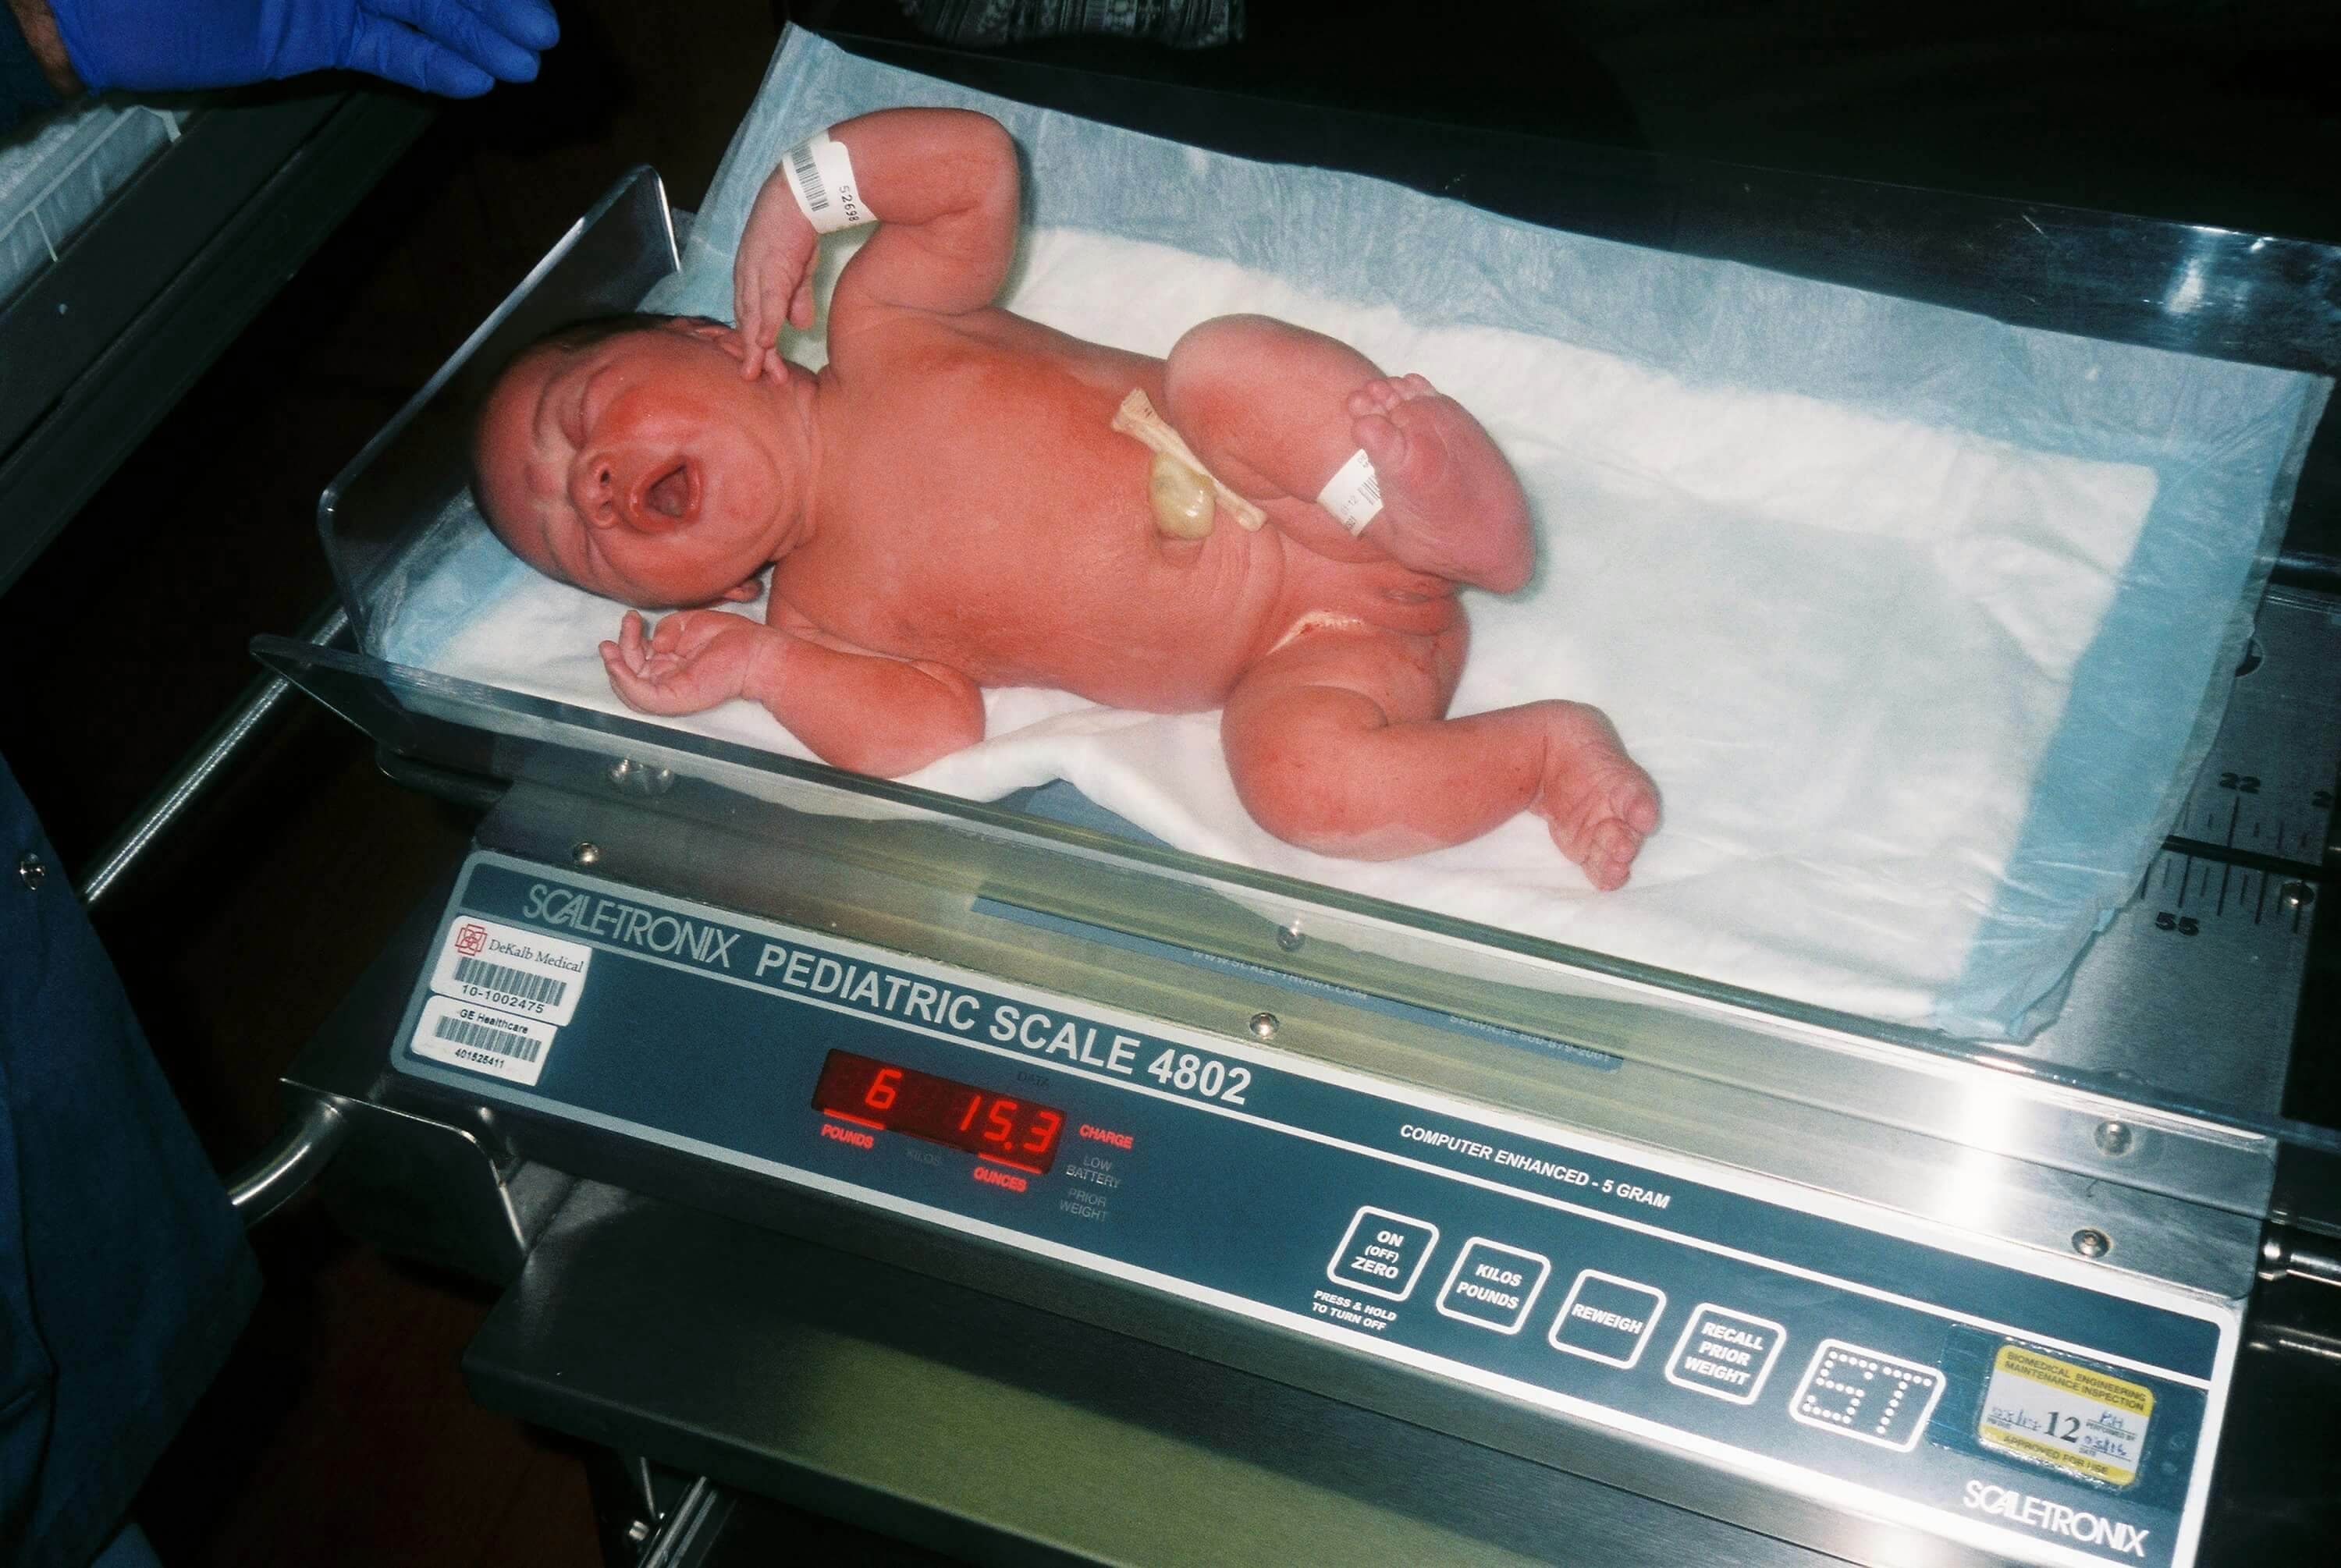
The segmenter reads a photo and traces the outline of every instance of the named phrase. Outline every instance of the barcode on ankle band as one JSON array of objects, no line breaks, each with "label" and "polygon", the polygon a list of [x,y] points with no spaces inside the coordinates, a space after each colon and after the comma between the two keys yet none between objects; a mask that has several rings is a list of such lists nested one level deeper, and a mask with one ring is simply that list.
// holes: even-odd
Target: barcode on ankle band
[{"label": "barcode on ankle band", "polygon": [[785,171],[790,188],[802,213],[818,233],[826,233],[875,221],[862,202],[848,149],[823,131],[793,146],[785,155]]},{"label": "barcode on ankle band", "polygon": [[545,1023],[490,1010],[434,995],[427,997],[408,1046],[413,1055],[530,1087],[537,1084],[559,1030]]},{"label": "barcode on ankle band", "polygon": [[792,151],[791,160],[797,188],[804,199],[804,210],[817,225],[820,221],[819,214],[829,211],[830,203],[809,143],[802,143]]},{"label": "barcode on ankle band", "polygon": [[469,915],[457,915],[445,929],[431,978],[431,989],[443,997],[564,1027],[572,1021],[594,955],[592,946]]},{"label": "barcode on ankle band", "polygon": [[1356,452],[1327,483],[1318,498],[1318,504],[1334,516],[1352,536],[1360,534],[1379,513],[1383,504],[1377,474],[1364,450]]}]

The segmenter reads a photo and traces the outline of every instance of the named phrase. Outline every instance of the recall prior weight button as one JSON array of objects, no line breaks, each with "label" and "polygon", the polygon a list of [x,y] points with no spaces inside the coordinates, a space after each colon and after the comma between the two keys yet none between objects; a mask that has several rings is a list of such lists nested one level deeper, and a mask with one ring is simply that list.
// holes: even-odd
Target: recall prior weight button
[{"label": "recall prior weight button", "polygon": [[1370,1207],[1359,1209],[1326,1271],[1332,1282],[1394,1300],[1404,1300],[1410,1295],[1437,1244],[1439,1229],[1428,1222]]},{"label": "recall prior weight button", "polygon": [[1541,1255],[1475,1236],[1466,1244],[1435,1305],[1440,1314],[1506,1335],[1519,1333],[1549,1272],[1549,1262]]},{"label": "recall prior weight button", "polygon": [[1577,1278],[1548,1336],[1553,1348],[1622,1368],[1634,1367],[1666,1305],[1665,1293],[1639,1283],[1588,1269]]},{"label": "recall prior weight button", "polygon": [[1784,1327],[1778,1324],[1703,1302],[1694,1311],[1664,1372],[1669,1383],[1738,1404],[1754,1403],[1786,1338]]}]

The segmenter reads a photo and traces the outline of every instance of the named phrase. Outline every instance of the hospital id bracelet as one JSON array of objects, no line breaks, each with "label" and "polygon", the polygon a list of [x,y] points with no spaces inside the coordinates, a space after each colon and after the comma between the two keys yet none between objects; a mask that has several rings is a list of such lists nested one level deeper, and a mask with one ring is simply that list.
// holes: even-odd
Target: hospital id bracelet
[{"label": "hospital id bracelet", "polygon": [[818,233],[826,233],[874,222],[875,218],[862,201],[847,147],[824,130],[796,144],[785,155],[784,162],[791,190],[802,212]]}]

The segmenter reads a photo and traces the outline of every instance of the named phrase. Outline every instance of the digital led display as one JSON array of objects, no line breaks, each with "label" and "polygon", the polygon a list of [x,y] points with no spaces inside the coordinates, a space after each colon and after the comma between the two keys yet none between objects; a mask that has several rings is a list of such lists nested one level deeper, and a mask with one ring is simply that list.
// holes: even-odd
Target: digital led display
[{"label": "digital led display", "polygon": [[812,1103],[817,1111],[858,1124],[915,1136],[1039,1174],[1050,1171],[1065,1119],[1059,1109],[852,1053],[831,1051],[817,1083]]}]

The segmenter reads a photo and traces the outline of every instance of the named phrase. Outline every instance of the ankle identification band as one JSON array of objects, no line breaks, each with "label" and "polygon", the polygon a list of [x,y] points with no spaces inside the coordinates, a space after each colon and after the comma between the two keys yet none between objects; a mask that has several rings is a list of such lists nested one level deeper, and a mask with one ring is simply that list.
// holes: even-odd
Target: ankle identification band
[{"label": "ankle identification band", "polygon": [[1378,477],[1366,452],[1360,449],[1338,470],[1318,496],[1317,504],[1334,516],[1352,536],[1360,535],[1383,507]]},{"label": "ankle identification band", "polygon": [[793,146],[783,157],[791,189],[802,212],[818,233],[825,233],[877,221],[860,199],[858,185],[846,146],[823,131]]}]

